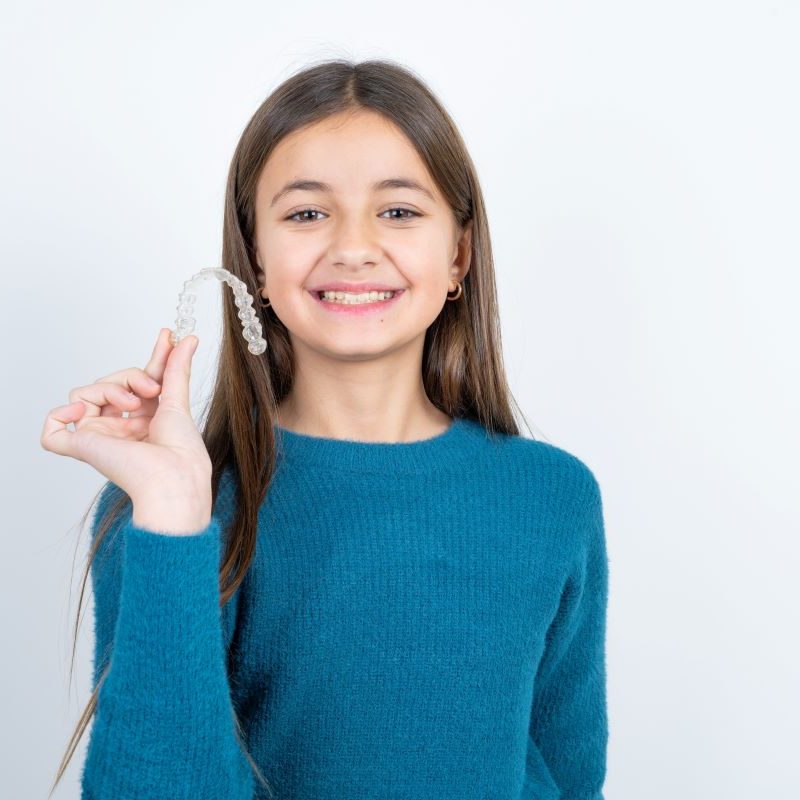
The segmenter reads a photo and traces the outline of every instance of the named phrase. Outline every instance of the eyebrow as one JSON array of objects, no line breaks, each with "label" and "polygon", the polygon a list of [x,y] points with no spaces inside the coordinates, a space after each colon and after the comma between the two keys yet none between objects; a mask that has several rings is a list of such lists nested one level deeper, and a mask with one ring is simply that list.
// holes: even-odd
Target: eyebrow
[{"label": "eyebrow", "polygon": [[[270,206],[274,206],[277,201],[287,194],[293,191],[317,191],[332,193],[333,189],[331,185],[320,181],[308,179],[296,179],[288,183],[273,196]],[[405,177],[395,177],[382,180],[372,184],[372,191],[403,188],[420,192],[435,201],[434,195],[425,187],[414,179]]]}]

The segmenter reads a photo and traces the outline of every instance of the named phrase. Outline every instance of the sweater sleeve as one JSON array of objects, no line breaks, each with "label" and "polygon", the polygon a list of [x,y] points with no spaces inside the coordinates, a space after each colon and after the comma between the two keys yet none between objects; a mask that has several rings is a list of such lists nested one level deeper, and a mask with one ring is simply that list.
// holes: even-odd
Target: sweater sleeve
[{"label": "sweater sleeve", "polygon": [[590,474],[590,488],[578,516],[578,538],[580,546],[562,594],[559,607],[546,635],[545,649],[536,676],[530,728],[529,760],[544,761],[544,773],[550,789],[558,788],[560,800],[603,800],[608,734],[605,645],[608,590],[608,565],[601,495],[595,477]]},{"label": "sweater sleeve", "polygon": [[[248,760],[237,739],[226,662],[219,596],[220,521],[215,514],[205,530],[186,536],[174,536],[138,527],[132,522],[130,502],[103,540],[91,567],[95,606],[95,637],[93,689],[107,662],[112,664],[99,692],[96,713],[81,777],[81,800],[182,798],[226,800],[252,800],[254,784]],[[105,488],[92,531],[93,540],[106,501],[113,494]]]}]

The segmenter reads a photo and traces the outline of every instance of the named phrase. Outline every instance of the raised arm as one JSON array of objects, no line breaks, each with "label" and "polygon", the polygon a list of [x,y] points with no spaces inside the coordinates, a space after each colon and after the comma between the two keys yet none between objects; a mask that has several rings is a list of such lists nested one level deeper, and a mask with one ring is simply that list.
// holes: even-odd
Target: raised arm
[{"label": "raised arm", "polygon": [[601,495],[595,477],[590,475],[589,487],[580,503],[576,523],[580,543],[574,565],[563,592],[559,608],[547,634],[544,654],[536,677],[530,727],[530,737],[535,748],[530,749],[529,758],[543,759],[560,793],[560,800],[604,800],[602,791],[606,773],[606,753],[608,737],[605,648],[606,618],[608,591],[608,565]]},{"label": "raised arm", "polygon": [[[100,690],[88,749],[81,776],[82,800],[180,799],[253,800],[254,780],[249,763],[236,736],[226,665],[224,631],[219,603],[220,521],[215,514],[205,530],[186,536],[163,535],[132,524],[130,504],[126,513],[110,529],[93,561],[91,572],[95,603],[95,639],[93,689],[109,659],[112,666]],[[112,496],[111,485],[102,492],[91,536],[94,541],[98,522]]]}]

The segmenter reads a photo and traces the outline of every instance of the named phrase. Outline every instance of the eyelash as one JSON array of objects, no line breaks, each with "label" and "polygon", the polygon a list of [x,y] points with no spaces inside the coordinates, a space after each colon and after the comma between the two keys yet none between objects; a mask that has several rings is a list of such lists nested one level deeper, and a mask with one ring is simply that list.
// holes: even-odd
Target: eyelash
[{"label": "eyelash", "polygon": [[[385,210],[388,211],[393,211],[397,210],[405,212],[412,215],[412,217],[398,218],[394,218],[395,221],[405,222],[414,217],[420,217],[421,214],[406,208],[395,207]],[[294,217],[307,212],[325,213],[313,208],[304,208],[292,214],[285,218],[288,221],[292,221]],[[306,224],[317,220],[295,220],[301,224]]]}]

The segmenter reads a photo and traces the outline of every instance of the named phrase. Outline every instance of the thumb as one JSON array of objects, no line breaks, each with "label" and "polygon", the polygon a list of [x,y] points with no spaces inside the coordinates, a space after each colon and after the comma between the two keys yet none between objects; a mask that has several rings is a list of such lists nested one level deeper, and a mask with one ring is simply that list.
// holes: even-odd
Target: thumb
[{"label": "thumb", "polygon": [[185,337],[170,351],[163,374],[160,402],[165,403],[174,408],[179,408],[189,414],[189,387],[192,358],[199,344],[198,336],[192,334]]}]

